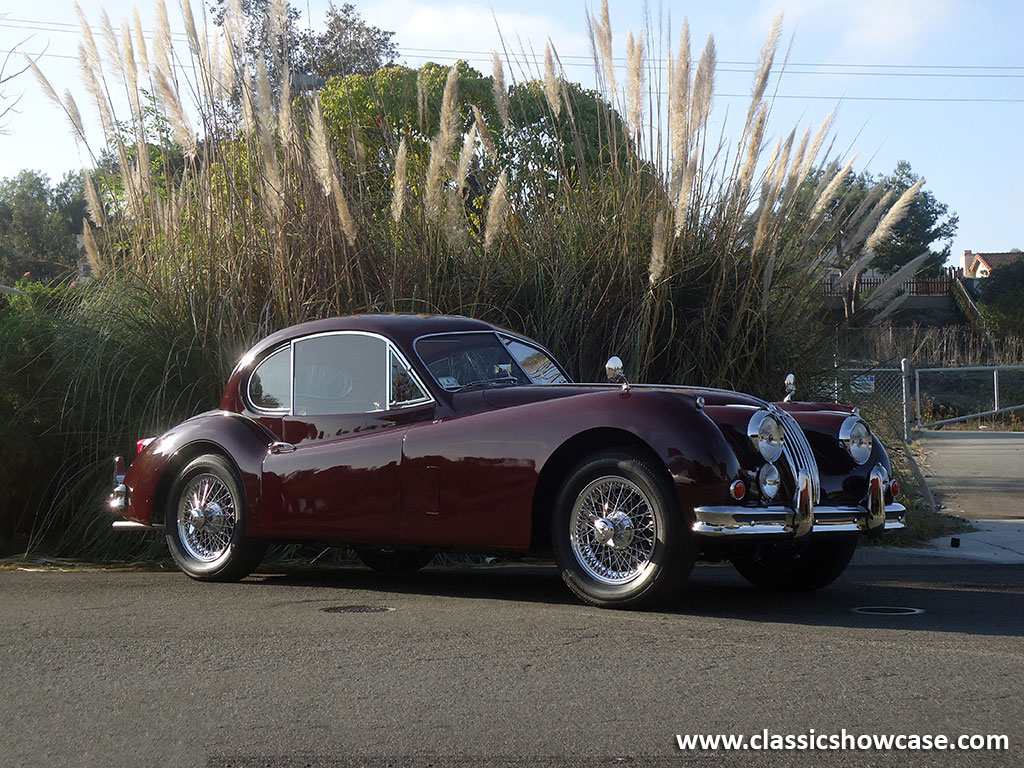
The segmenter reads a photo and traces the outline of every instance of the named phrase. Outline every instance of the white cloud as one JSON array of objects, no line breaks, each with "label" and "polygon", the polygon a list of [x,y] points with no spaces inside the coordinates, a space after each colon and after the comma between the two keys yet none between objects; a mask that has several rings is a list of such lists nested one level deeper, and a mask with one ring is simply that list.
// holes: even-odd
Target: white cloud
[{"label": "white cloud", "polygon": [[914,54],[920,45],[952,19],[956,0],[762,0],[758,16],[766,27],[779,11],[783,11],[787,28],[797,30],[799,36],[833,40],[837,57],[862,61],[866,58],[885,57],[891,61],[902,60]]}]

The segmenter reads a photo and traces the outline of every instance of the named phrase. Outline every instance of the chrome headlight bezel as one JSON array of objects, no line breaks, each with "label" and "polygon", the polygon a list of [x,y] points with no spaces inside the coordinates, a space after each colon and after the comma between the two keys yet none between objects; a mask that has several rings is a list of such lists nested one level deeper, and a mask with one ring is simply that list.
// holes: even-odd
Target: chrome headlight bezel
[{"label": "chrome headlight bezel", "polygon": [[838,438],[840,443],[854,462],[858,465],[864,465],[869,459],[873,450],[873,436],[870,429],[865,421],[857,415],[851,415],[844,420],[840,427]]},{"label": "chrome headlight bezel", "polygon": [[781,488],[781,476],[778,469],[774,463],[765,463],[758,472],[758,483],[760,492],[762,497],[770,501],[776,498]]},{"label": "chrome headlight bezel", "polygon": [[776,461],[782,453],[783,449],[784,433],[782,425],[769,411],[759,410],[753,414],[748,424],[747,431],[748,436],[764,460],[770,463]]}]

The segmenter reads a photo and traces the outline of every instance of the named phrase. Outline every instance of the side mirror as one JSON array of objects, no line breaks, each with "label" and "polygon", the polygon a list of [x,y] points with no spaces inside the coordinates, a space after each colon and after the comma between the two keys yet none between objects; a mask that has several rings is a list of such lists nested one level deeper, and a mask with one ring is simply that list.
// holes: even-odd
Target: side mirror
[{"label": "side mirror", "polygon": [[784,398],[784,402],[790,402],[796,390],[795,377],[793,373],[788,373],[785,378],[785,388],[787,393]]},{"label": "side mirror", "polygon": [[621,359],[617,356],[613,356],[606,361],[605,370],[608,381],[616,383],[622,383],[624,392],[629,390],[629,385],[623,372],[623,365]]}]

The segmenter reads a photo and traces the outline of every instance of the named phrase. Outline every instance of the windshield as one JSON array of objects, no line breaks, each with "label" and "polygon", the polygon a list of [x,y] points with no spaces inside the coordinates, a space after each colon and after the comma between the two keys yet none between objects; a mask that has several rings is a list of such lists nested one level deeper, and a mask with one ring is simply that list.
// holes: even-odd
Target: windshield
[{"label": "windshield", "polygon": [[455,333],[421,338],[416,343],[416,350],[429,371],[441,387],[449,391],[454,391],[476,386],[493,386],[531,384],[530,380],[495,334],[491,332],[475,333]]}]

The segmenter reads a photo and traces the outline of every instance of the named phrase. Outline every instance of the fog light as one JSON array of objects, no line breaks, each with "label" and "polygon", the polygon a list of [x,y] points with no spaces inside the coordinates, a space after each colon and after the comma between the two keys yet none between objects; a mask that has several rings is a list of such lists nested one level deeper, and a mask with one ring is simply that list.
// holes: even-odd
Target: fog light
[{"label": "fog light", "polygon": [[735,480],[730,487],[730,493],[735,500],[742,500],[744,497],[746,492],[745,483],[741,480]]},{"label": "fog light", "polygon": [[774,464],[768,463],[763,466],[759,473],[759,482],[761,493],[763,497],[770,500],[775,498],[778,493],[780,486],[780,475],[778,470]]}]

